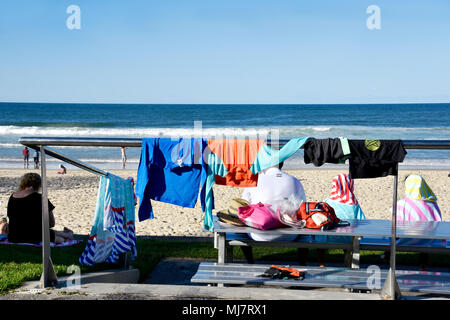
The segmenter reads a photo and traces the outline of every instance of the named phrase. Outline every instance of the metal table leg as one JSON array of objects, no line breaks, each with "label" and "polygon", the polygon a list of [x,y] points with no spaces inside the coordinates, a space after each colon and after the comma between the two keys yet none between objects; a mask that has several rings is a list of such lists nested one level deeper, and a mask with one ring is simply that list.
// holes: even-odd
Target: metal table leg
[{"label": "metal table leg", "polygon": [[218,255],[218,263],[221,264],[225,263],[226,261],[227,252],[226,251],[226,233],[217,233],[217,237]]},{"label": "metal table leg", "polygon": [[[223,264],[227,261],[227,257],[226,238],[226,233],[217,233],[217,237],[218,257],[218,262],[219,264]],[[224,287],[224,284],[218,283],[220,284],[217,284],[218,287]]]},{"label": "metal table leg", "polygon": [[357,236],[353,236],[355,237],[352,237],[353,245],[353,249],[351,267],[353,269],[359,269],[360,267],[360,243],[361,237]]}]

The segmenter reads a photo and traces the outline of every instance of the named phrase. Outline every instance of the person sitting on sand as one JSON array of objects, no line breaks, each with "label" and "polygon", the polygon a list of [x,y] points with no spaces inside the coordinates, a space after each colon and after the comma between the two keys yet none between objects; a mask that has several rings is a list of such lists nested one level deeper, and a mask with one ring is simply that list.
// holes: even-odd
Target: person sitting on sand
[{"label": "person sitting on sand", "polygon": [[57,174],[66,174],[67,172],[67,171],[64,165],[60,164],[62,165],[60,165],[61,171],[58,171]]},{"label": "person sitting on sand", "polygon": [[[7,207],[7,214],[9,221],[9,226],[8,238],[9,242],[18,243],[40,243],[42,240],[42,195],[38,192],[41,186],[41,178],[39,174],[35,173],[26,173],[22,178],[17,192],[15,192],[10,196]],[[73,231],[65,227],[63,231],[58,231],[50,229],[50,241],[57,244],[65,242],[74,239]],[[55,219],[53,213],[54,205],[48,200],[49,218],[49,227],[52,228],[55,226]]]}]

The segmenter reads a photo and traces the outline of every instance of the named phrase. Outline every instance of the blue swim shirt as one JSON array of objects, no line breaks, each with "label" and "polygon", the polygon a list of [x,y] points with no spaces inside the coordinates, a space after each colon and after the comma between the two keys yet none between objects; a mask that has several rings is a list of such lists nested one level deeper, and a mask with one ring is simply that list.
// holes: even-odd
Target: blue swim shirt
[{"label": "blue swim shirt", "polygon": [[142,140],[142,145],[140,161],[138,169],[136,187],[136,194],[139,198],[139,207],[138,211],[139,221],[153,218],[153,212],[151,200],[154,200],[191,208],[195,207],[199,193],[199,189],[201,188],[200,198],[203,212],[205,209],[205,186],[207,175],[207,165],[203,159],[203,152],[207,145],[207,140],[199,138],[178,139],[164,138],[147,138]]}]

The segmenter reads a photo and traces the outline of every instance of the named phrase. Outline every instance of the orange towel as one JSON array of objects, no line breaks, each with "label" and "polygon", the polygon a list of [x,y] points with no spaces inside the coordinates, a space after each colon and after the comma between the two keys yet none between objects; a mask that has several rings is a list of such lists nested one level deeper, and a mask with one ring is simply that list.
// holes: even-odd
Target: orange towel
[{"label": "orange towel", "polygon": [[208,145],[211,151],[217,155],[223,162],[228,172],[225,178],[215,174],[215,184],[240,187],[255,187],[257,184],[257,176],[251,172],[250,168],[256,157],[260,149],[265,143],[263,139],[208,139]]}]

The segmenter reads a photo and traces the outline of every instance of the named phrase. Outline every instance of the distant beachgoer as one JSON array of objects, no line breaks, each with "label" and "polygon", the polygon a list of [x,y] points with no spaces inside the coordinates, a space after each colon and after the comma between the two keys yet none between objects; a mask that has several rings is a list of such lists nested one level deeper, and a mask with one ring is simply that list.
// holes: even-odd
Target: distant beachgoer
[{"label": "distant beachgoer", "polygon": [[122,159],[122,168],[125,169],[126,165],[127,158],[126,155],[126,151],[127,147],[121,147]]},{"label": "distant beachgoer", "polygon": [[[17,192],[14,192],[9,199],[7,209],[7,214],[9,221],[8,241],[16,243],[40,243],[42,240],[42,195],[38,192],[41,186],[41,178],[39,174],[35,173],[26,173],[22,178]],[[58,231],[50,229],[50,241],[54,243],[61,243],[74,239],[73,231],[65,227],[63,231]],[[54,206],[48,199],[49,219],[49,227],[52,228],[55,226],[55,219],[53,214]]]},{"label": "distant beachgoer", "polygon": [[24,162],[24,168],[28,169],[29,165],[29,151],[28,147],[25,147],[22,151]]},{"label": "distant beachgoer", "polygon": [[33,156],[34,160],[34,167],[35,169],[39,169],[39,158],[40,154],[38,150],[35,150],[34,157]]},{"label": "distant beachgoer", "polygon": [[66,174],[67,172],[67,170],[64,165],[61,164],[60,167],[61,170],[56,173],[58,174]]}]

